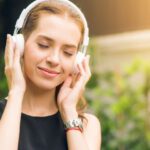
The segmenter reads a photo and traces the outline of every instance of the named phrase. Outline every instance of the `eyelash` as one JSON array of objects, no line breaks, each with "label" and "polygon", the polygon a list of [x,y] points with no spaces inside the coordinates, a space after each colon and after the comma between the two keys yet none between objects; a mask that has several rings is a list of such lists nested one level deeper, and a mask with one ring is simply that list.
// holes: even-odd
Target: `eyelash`
[{"label": "eyelash", "polygon": [[67,55],[69,57],[73,56],[74,54],[64,51],[65,55]]},{"label": "eyelash", "polygon": [[42,44],[38,43],[38,46],[43,49],[46,49],[50,47],[47,45]]},{"label": "eyelash", "polygon": [[[50,47],[47,45],[42,44],[38,43],[39,48],[46,49]],[[75,54],[71,53],[70,53],[66,51],[64,51],[64,54],[69,57],[73,56]]]}]

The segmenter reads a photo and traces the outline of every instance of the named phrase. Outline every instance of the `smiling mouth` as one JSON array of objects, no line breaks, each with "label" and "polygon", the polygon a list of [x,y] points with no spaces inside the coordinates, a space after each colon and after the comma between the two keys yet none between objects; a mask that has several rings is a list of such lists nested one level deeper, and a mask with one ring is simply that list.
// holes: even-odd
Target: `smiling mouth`
[{"label": "smiling mouth", "polygon": [[41,67],[38,67],[38,69],[39,69],[41,74],[45,77],[52,78],[57,77],[60,73],[56,71],[45,68]]}]

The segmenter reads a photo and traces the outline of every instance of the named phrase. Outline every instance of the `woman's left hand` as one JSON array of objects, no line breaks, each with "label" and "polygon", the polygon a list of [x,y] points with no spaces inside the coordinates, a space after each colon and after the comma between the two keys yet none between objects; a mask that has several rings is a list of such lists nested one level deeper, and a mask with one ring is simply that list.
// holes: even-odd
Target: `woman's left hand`
[{"label": "woman's left hand", "polygon": [[79,70],[77,74],[76,75],[72,75],[68,76],[66,80],[64,82],[59,92],[57,102],[59,109],[60,112],[64,121],[67,121],[73,117],[78,117],[77,111],[76,108],[78,102],[84,90],[86,84],[90,78],[91,77],[91,73],[89,65],[89,61],[90,57],[88,54],[83,60],[83,62],[82,63],[77,65],[78,70]]}]

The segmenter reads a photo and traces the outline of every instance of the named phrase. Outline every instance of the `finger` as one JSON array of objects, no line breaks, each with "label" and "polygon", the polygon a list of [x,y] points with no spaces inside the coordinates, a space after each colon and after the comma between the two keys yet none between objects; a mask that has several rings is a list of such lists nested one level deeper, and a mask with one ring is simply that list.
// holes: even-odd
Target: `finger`
[{"label": "finger", "polygon": [[17,66],[19,65],[20,66],[22,65],[20,64],[21,62],[21,58],[20,51],[21,51],[19,45],[17,43],[14,51],[14,65]]},{"label": "finger", "polygon": [[[86,67],[88,68],[86,68],[89,72],[85,72],[85,69],[84,69],[82,64],[78,64],[79,73],[76,79],[76,83],[74,88],[76,88],[74,89],[78,91],[79,90],[83,91],[87,82],[89,80],[89,76],[91,75],[89,75],[90,71],[87,66]],[[87,63],[88,63],[87,61],[86,64],[84,65],[89,65]]]},{"label": "finger", "polygon": [[90,55],[87,55],[84,61],[83,62],[83,67],[85,71],[87,78],[88,80],[91,76],[91,72],[89,63],[90,61]]},{"label": "finger", "polygon": [[21,67],[23,75],[25,76],[25,72],[24,69],[25,71],[24,66],[23,58],[21,58],[20,63],[21,63]]},{"label": "finger", "polygon": [[85,72],[84,67],[83,69],[83,64],[81,63],[76,65],[78,66],[77,67],[79,71],[78,73],[82,76],[84,76]]},{"label": "finger", "polygon": [[8,62],[8,61],[9,56],[8,58],[9,49],[8,51],[9,47],[8,45],[10,44],[10,37],[9,36],[11,35],[7,34],[6,41],[5,52],[5,56],[4,57],[6,62]]},{"label": "finger", "polygon": [[82,80],[81,81],[81,77],[76,83],[74,87],[73,88],[74,93],[74,97],[79,96],[84,92],[85,87]]},{"label": "finger", "polygon": [[[21,61],[20,48],[17,43],[14,51],[14,65],[15,69],[14,76],[16,77],[20,77],[19,79],[19,81],[21,77],[23,79],[24,77],[24,70],[23,69],[25,68],[22,68]],[[18,78],[15,79],[17,80]]]},{"label": "finger", "polygon": [[13,44],[11,39],[11,35],[8,34],[7,37],[5,51],[5,57],[4,55],[5,63],[5,72],[7,79],[8,85],[9,90],[11,86],[12,75],[11,71],[13,63]]},{"label": "finger", "polygon": [[85,76],[83,68],[81,67],[81,63],[78,67],[79,68],[79,72],[76,78],[76,83],[74,85],[74,90],[76,90],[76,92],[81,90],[84,89],[85,81]]},{"label": "finger", "polygon": [[7,49],[8,41],[8,36],[7,34],[6,40],[5,53],[4,53],[5,65],[8,60],[8,51],[7,53],[8,49],[7,51],[8,47]]},{"label": "finger", "polygon": [[13,60],[14,52],[13,54],[14,45],[10,34],[8,34],[7,37],[5,51],[5,63],[6,67],[8,67],[12,66],[13,62]]}]

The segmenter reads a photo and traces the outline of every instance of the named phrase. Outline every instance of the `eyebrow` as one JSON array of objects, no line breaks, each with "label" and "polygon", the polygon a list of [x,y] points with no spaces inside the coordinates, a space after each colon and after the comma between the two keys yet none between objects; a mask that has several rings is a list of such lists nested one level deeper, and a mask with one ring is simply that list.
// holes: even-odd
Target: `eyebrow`
[{"label": "eyebrow", "polygon": [[[39,38],[43,38],[50,42],[54,42],[55,40],[47,36],[43,35],[39,35],[38,39]],[[65,44],[62,46],[69,48],[78,49],[78,44],[77,46],[74,44]]]},{"label": "eyebrow", "polygon": [[53,42],[55,41],[51,38],[44,35],[40,35],[39,34],[38,39],[42,39],[41,38],[51,42]]},{"label": "eyebrow", "polygon": [[67,48],[76,49],[74,50],[78,49],[78,47],[74,45],[71,45],[67,44],[63,46]]}]

